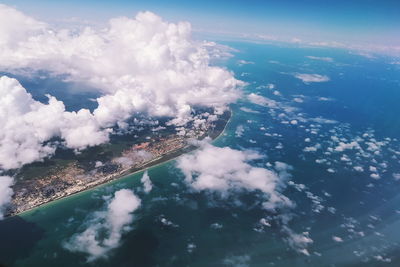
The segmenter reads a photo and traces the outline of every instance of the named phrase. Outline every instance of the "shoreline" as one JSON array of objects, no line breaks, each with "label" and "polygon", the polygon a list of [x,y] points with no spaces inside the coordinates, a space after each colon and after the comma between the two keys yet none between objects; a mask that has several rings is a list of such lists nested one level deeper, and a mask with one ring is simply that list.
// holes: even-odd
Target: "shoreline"
[{"label": "shoreline", "polygon": [[[192,145],[187,145],[175,151],[171,151],[171,152],[158,158],[156,158],[146,163],[139,167],[123,171],[112,178],[99,183],[91,187],[80,190],[67,195],[56,198],[40,204],[34,207],[24,210],[20,212],[8,215],[5,216],[5,219],[10,218],[16,216],[22,216],[27,215],[27,213],[35,212],[36,209],[42,208],[53,203],[72,197],[76,196],[85,192],[88,192],[95,189],[128,177],[147,170],[149,169],[169,162],[175,160],[184,154],[194,151],[198,148]],[[229,117],[225,124],[223,128],[218,134],[218,135],[211,139],[213,143],[222,136],[231,120],[233,113],[229,108]]]}]

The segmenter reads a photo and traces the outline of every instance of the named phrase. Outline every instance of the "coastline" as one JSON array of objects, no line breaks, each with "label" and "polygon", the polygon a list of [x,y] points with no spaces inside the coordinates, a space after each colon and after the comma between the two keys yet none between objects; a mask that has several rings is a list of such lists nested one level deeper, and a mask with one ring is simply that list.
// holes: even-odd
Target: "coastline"
[{"label": "coastline", "polygon": [[[182,155],[193,151],[197,149],[197,147],[192,145],[185,145],[185,146],[177,150],[171,152],[147,162],[141,166],[136,168],[131,168],[120,173],[116,174],[111,179],[100,182],[90,187],[59,197],[50,200],[28,209],[12,214],[7,215],[6,218],[17,216],[23,216],[36,211],[38,209],[55,203],[80,194],[94,190],[100,187],[109,185],[120,180],[155,167],[165,164],[171,161],[175,160]],[[226,121],[222,130],[218,132],[216,136],[212,137],[208,135],[207,136],[212,138],[212,142],[217,141],[224,133],[227,127],[231,120],[233,113],[231,109],[228,109],[229,117]]]}]

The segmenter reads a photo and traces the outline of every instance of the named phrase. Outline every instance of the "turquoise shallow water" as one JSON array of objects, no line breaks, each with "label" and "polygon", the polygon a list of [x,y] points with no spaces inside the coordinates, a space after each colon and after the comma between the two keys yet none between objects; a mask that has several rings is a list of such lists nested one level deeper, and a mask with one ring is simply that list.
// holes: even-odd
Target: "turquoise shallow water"
[{"label": "turquoise shallow water", "polygon": [[[212,144],[219,146],[228,146],[235,149],[254,149],[267,157],[251,163],[265,168],[268,162],[282,161],[293,166],[290,181],[283,194],[297,204],[290,212],[294,216],[288,225],[297,233],[308,232],[313,243],[308,246],[309,256],[302,255],[290,248],[278,224],[260,231],[254,231],[260,219],[267,215],[265,211],[251,205],[233,205],[227,201],[213,202],[207,194],[191,192],[183,181],[184,177],[173,160],[149,169],[149,175],[154,185],[153,190],[147,195],[140,191],[142,172],[128,176],[112,183],[54,202],[14,218],[7,219],[0,223],[1,241],[0,263],[10,266],[78,266],[87,264],[85,254],[68,252],[61,245],[75,233],[84,230],[88,214],[105,208],[104,198],[123,188],[133,189],[142,200],[142,205],[135,213],[132,229],[123,235],[120,247],[112,251],[106,259],[100,259],[90,264],[98,266],[270,266],[373,266],[386,265],[399,266],[400,217],[399,198],[400,181],[396,180],[396,173],[400,173],[399,157],[400,104],[400,66],[392,64],[389,58],[369,58],[340,50],[295,48],[239,43],[227,43],[239,51],[225,64],[237,77],[248,82],[243,99],[231,107],[233,115],[223,135]],[[294,77],[298,73],[327,75],[330,80],[326,82],[306,83]],[[246,97],[250,92],[276,101],[274,109],[250,102]],[[336,151],[339,143],[349,144],[356,141],[363,150],[352,148]],[[159,221],[164,217],[179,227],[167,227]],[[251,203],[255,197],[250,193],[244,197]],[[331,57],[329,61],[306,57]],[[237,60],[245,60],[253,63],[240,65]],[[220,229],[211,228],[214,223],[222,225]],[[187,251],[191,243],[195,246],[192,252]],[[376,172],[381,179],[370,178]],[[362,167],[363,171],[355,171],[354,166]],[[272,83],[275,88],[266,88]]]}]

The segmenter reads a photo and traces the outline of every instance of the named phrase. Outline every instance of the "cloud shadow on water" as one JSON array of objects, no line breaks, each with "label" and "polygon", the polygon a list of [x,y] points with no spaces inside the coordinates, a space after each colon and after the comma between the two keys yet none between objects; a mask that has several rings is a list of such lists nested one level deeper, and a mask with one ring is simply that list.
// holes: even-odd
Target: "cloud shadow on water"
[{"label": "cloud shadow on water", "polygon": [[31,251],[34,247],[37,242],[43,238],[44,234],[44,230],[39,227],[35,223],[29,222],[18,216],[7,218],[0,222],[0,235],[1,239],[0,244],[0,266],[8,266],[13,265],[14,262],[19,259],[28,257]]},{"label": "cloud shadow on water", "polygon": [[154,254],[159,244],[159,240],[151,231],[146,229],[145,229],[135,231],[131,234],[124,241],[124,245],[117,250],[115,255],[115,259],[119,259],[119,266],[154,266],[156,265],[154,257]]}]

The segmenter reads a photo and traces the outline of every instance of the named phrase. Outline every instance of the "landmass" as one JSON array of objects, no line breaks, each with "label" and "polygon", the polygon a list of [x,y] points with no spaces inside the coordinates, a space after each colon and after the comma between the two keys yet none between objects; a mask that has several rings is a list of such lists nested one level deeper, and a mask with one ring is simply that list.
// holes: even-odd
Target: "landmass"
[{"label": "landmass", "polygon": [[[187,141],[192,139],[196,139],[200,140],[208,136],[213,139],[219,136],[223,131],[231,115],[231,111],[226,111],[214,121],[205,123],[201,129],[193,127],[186,129],[186,134],[172,133],[165,135],[148,137],[142,142],[136,143],[121,151],[117,155],[102,161],[98,160],[85,160],[91,164],[84,164],[77,160],[67,160],[62,164],[58,163],[53,166],[41,168],[35,166],[26,168],[28,170],[23,170],[13,188],[14,194],[12,198],[12,202],[6,212],[6,216],[13,216],[55,200],[60,199],[117,179],[132,173],[138,171],[174,158],[196,148]],[[105,151],[100,150],[100,154]]]}]

